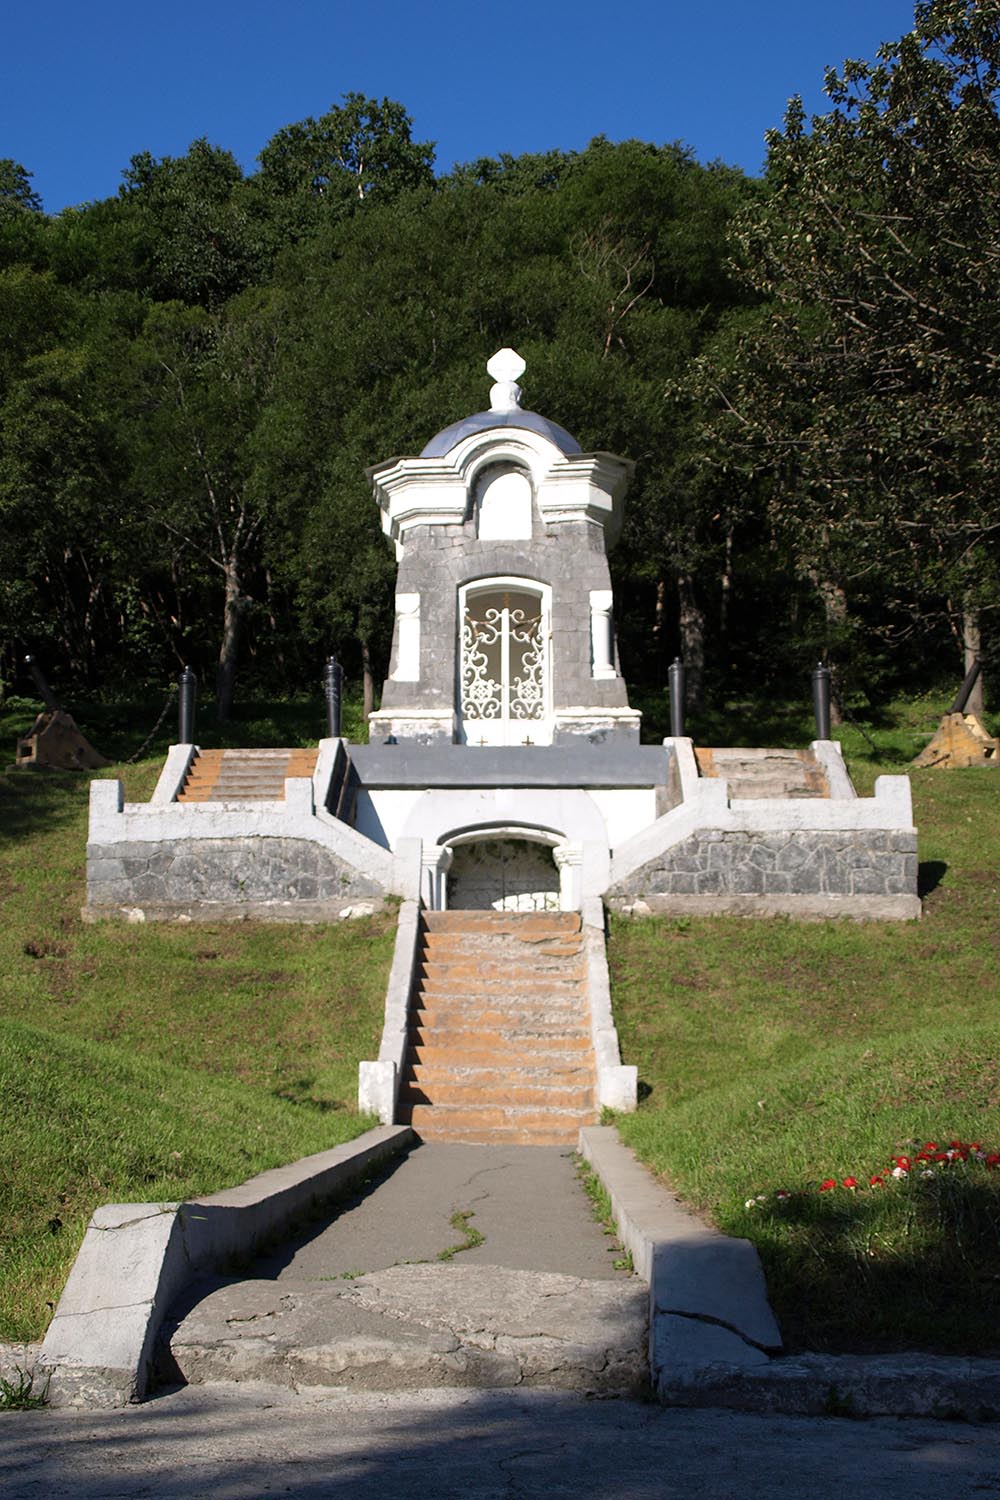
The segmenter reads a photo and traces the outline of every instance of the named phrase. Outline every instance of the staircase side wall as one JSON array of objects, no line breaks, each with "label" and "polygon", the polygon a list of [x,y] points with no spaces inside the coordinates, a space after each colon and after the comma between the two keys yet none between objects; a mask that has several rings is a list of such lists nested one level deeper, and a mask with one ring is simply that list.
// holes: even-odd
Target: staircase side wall
[{"label": "staircase side wall", "polygon": [[911,919],[919,916],[917,838],[912,816],[907,778],[885,776],[877,781],[875,798],[752,801],[729,800],[725,782],[701,782],[684,803],[614,853],[605,903],[612,909],[629,915],[672,914],[789,915],[807,919],[842,915],[869,921]]},{"label": "staircase side wall", "polygon": [[257,917],[273,920],[325,920],[372,913],[390,893],[406,896],[416,893],[420,862],[402,845],[394,856],[315,806],[311,779],[287,779],[285,801],[186,805],[124,804],[120,782],[92,782],[85,919],[121,917],[134,921],[173,919],[224,920]]}]

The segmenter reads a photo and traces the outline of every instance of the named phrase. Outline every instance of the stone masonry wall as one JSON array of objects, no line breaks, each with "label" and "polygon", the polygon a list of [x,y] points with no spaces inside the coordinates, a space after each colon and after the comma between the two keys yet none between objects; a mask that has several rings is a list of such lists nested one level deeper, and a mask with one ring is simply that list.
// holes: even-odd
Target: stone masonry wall
[{"label": "stone masonry wall", "polygon": [[[456,690],[458,625],[457,612],[458,589],[463,584],[498,576],[515,576],[550,585],[553,591],[552,622],[553,674],[556,706],[625,707],[628,701],[623,679],[595,679],[591,676],[589,591],[611,588],[602,527],[590,522],[566,522],[540,532],[530,541],[476,540],[470,526],[414,527],[408,537],[396,584],[398,592],[415,592],[421,595],[421,679],[417,682],[385,681],[381,707],[384,712],[401,706],[452,709]],[[394,661],[399,641],[393,640]]]},{"label": "stone masonry wall", "polygon": [[175,914],[199,908],[199,914],[267,914],[265,907],[282,908],[282,915],[309,917],[335,916],[360,902],[373,909],[386,894],[379,882],[358,872],[330,851],[304,838],[253,837],[225,839],[181,839],[150,843],[93,844],[87,847],[88,912],[92,915],[139,909],[153,916]]},{"label": "stone masonry wall", "polygon": [[912,831],[870,830],[760,833],[705,830],[688,837],[611,887],[605,899],[617,910],[648,898],[679,897],[915,897],[917,889],[916,834]]}]

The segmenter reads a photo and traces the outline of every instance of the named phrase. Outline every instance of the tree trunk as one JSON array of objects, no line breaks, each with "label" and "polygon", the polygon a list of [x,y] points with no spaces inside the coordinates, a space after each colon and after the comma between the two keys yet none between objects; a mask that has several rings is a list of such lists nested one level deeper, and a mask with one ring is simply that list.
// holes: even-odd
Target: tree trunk
[{"label": "tree trunk", "polygon": [[[964,664],[964,674],[968,673],[981,653],[980,615],[976,609],[966,605],[962,617],[962,625]],[[983,675],[980,673],[965,707],[965,712],[982,716],[984,708],[983,683]]]},{"label": "tree trunk", "polygon": [[370,650],[367,638],[362,638],[361,643],[361,648],[363,672],[363,715],[367,727],[370,715],[374,709],[374,683]]},{"label": "tree trunk", "polygon": [[702,704],[705,648],[705,616],[696,600],[691,575],[680,572],[677,577],[681,655],[686,671],[685,685],[688,706],[696,711]]},{"label": "tree trunk", "polygon": [[721,641],[725,642],[728,634],[729,612],[732,588],[733,527],[729,526],[726,531],[724,568],[720,581],[720,598],[719,629]]},{"label": "tree trunk", "polygon": [[240,593],[240,584],[237,559],[231,556],[226,562],[225,573],[225,592],[223,633],[216,678],[216,719],[219,724],[228,723],[231,715],[235,683],[236,664],[242,626],[243,600]]}]

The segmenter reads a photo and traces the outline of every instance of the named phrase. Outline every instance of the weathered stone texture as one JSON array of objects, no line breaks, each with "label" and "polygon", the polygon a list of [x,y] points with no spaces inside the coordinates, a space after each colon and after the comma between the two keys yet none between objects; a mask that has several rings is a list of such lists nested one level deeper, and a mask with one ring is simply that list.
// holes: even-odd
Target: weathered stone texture
[{"label": "weathered stone texture", "polygon": [[[596,709],[628,706],[623,678],[598,679],[591,676],[589,591],[611,589],[602,527],[591,522],[568,522],[545,529],[536,519],[536,535],[529,541],[478,540],[472,527],[432,526],[411,528],[397,578],[397,591],[417,593],[421,596],[421,677],[419,682],[385,681],[381,711],[403,708],[452,708],[457,670],[458,592],[460,585],[502,575],[523,578],[552,586],[552,640],[555,707],[585,704]],[[393,640],[394,661],[399,641]]]},{"label": "weathered stone texture", "polygon": [[612,886],[607,895],[610,903],[665,895],[706,896],[773,895],[868,896],[915,895],[917,887],[916,833],[883,830],[790,832],[765,835],[709,830],[694,834]]},{"label": "weathered stone texture", "polygon": [[360,873],[321,845],[295,838],[248,837],[228,839],[182,839],[160,842],[89,845],[87,859],[88,906],[97,909],[120,907],[189,907],[195,904],[334,903],[379,899],[386,893],[377,881]]}]

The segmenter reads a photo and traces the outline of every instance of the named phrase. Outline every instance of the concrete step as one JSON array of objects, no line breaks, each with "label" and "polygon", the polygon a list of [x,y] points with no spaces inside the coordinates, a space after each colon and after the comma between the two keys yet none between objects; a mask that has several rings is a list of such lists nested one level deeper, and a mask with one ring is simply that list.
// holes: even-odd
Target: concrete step
[{"label": "concrete step", "polygon": [[284,780],[289,777],[310,777],[314,774],[318,751],[314,749],[266,749],[262,750],[201,750],[194,756],[178,798],[178,802],[284,800]]},{"label": "concrete step", "polygon": [[428,1066],[482,1068],[493,1069],[500,1073],[513,1066],[529,1066],[561,1068],[569,1065],[589,1067],[592,1044],[589,1033],[569,1036],[559,1034],[522,1036],[511,1039],[495,1034],[486,1040],[471,1032],[452,1034],[453,1040],[445,1040],[438,1034],[425,1041],[410,1042],[407,1067]]},{"label": "concrete step", "polygon": [[426,932],[432,934],[448,932],[505,934],[526,939],[545,935],[560,936],[581,931],[581,918],[579,912],[541,912],[517,913],[477,910],[426,911],[423,915]]},{"label": "concrete step", "polygon": [[545,1109],[502,1112],[498,1109],[436,1105],[416,1104],[400,1110],[401,1123],[409,1123],[422,1140],[476,1144],[553,1145],[575,1148],[582,1126],[596,1123],[599,1113],[593,1108],[570,1110]]},{"label": "concrete step", "polygon": [[[509,1076],[502,1090],[506,1110],[525,1109],[544,1112],[547,1117],[554,1109],[563,1110],[568,1109],[589,1112],[593,1106],[593,1087],[589,1080],[564,1082],[560,1076],[528,1083],[514,1074]],[[432,1083],[421,1076],[401,1086],[398,1102],[400,1109],[422,1105],[481,1109],[484,1094],[482,1084],[446,1078]]]},{"label": "concrete step", "polygon": [[524,939],[504,934],[492,936],[487,933],[463,936],[455,933],[425,934],[419,950],[425,955],[444,962],[460,958],[468,961],[474,954],[486,957],[500,955],[525,962],[531,962],[538,958],[557,960],[571,958],[584,952],[581,935],[546,936]]},{"label": "concrete step", "polygon": [[473,1015],[465,1012],[454,1012],[438,1017],[419,1011],[413,1018],[414,1040],[439,1040],[450,1035],[467,1037],[489,1033],[498,1041],[532,1036],[589,1037],[591,1028],[587,1022],[573,1015],[540,1009],[530,1013],[492,1010],[478,1011]]},{"label": "concrete step", "polygon": [[492,1055],[506,1059],[515,1054],[530,1051],[540,1056],[549,1048],[559,1051],[586,1051],[592,1046],[589,1027],[567,1028],[564,1024],[542,1020],[528,1022],[513,1020],[506,1026],[493,1028],[486,1033],[475,1025],[443,1027],[413,1026],[409,1039],[411,1056],[426,1055],[428,1050],[433,1050],[441,1056],[469,1056],[474,1049],[479,1056]]},{"label": "concrete step", "polygon": [[484,961],[480,963],[456,962],[443,963],[433,960],[418,965],[417,977],[433,990],[460,988],[467,992],[476,992],[488,986],[500,986],[511,991],[520,987],[527,990],[548,986],[559,989],[581,984],[586,979],[586,966],[581,962],[566,959],[547,963],[541,959],[535,964],[518,962]]},{"label": "concrete step", "polygon": [[617,1396],[641,1390],[648,1376],[648,1287],[637,1278],[601,1279],[489,1265],[418,1263],[393,1266],[347,1280],[248,1280],[237,1285],[207,1286],[200,1301],[167,1327],[157,1358],[157,1374],[163,1383],[265,1382],[307,1392],[333,1388],[384,1392],[449,1387],[492,1389],[533,1386]]},{"label": "concrete step", "polygon": [[752,799],[813,797],[828,798],[830,794],[827,774],[811,750],[762,749],[738,747],[698,747],[695,752],[700,774],[704,777],[722,778],[728,781],[730,799]]},{"label": "concrete step", "polygon": [[425,913],[410,1025],[409,1048],[399,1098],[398,1118],[430,1138],[442,1140],[574,1145],[580,1125],[596,1119],[594,1069],[587,998],[587,972],[579,913],[476,912]]},{"label": "concrete step", "polygon": [[560,1086],[582,1083],[592,1088],[592,1070],[581,1061],[579,1055],[570,1054],[560,1059],[519,1061],[511,1067],[496,1065],[490,1062],[472,1063],[463,1058],[451,1060],[440,1058],[413,1062],[409,1076],[412,1083],[421,1087],[430,1087],[442,1083],[476,1086],[480,1091],[480,1098],[486,1097],[489,1089],[500,1093],[514,1079],[525,1086],[556,1080]]}]

